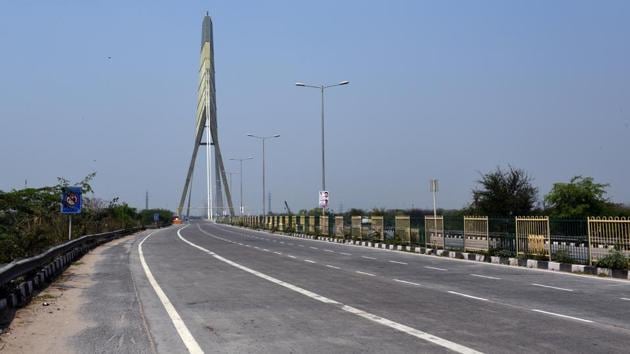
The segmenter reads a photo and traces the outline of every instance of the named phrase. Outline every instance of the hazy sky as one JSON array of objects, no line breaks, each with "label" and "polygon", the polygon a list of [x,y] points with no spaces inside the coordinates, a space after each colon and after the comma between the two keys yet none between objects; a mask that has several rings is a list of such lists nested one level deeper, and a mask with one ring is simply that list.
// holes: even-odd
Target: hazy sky
[{"label": "hazy sky", "polygon": [[[228,171],[238,172],[238,164],[226,159],[254,155],[255,160],[244,163],[245,206],[254,212],[261,209],[261,143],[246,137],[246,133],[283,135],[267,147],[268,191],[272,192],[272,209],[279,212],[285,199],[293,209],[315,207],[320,186],[320,101],[318,90],[294,87],[296,81],[327,84],[349,79],[352,84],[327,91],[327,181],[332,207],[430,207],[429,178],[440,179],[439,206],[454,208],[467,205],[479,174],[510,163],[531,173],[542,197],[555,182],[568,181],[573,175],[587,175],[610,185],[609,198],[630,203],[630,1],[169,1],[1,1],[0,11],[0,191],[29,186],[53,185],[59,175],[75,181],[96,170],[95,195],[107,199],[117,196],[137,207],[144,207],[144,191],[149,190],[151,207],[176,208],[192,150],[202,16],[209,10],[214,25],[219,134]],[[202,173],[195,176],[193,206],[203,207],[205,188]],[[233,186],[238,205],[238,178],[235,174]],[[205,157],[200,154],[199,171],[205,170]]]}]

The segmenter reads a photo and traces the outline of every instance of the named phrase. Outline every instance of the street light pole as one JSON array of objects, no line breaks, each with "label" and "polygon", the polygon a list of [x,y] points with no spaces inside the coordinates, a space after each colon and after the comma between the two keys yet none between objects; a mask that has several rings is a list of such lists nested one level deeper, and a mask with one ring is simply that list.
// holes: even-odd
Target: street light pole
[{"label": "street light pole", "polygon": [[258,139],[262,141],[262,206],[263,216],[266,216],[265,197],[265,141],[268,139],[277,138],[281,136],[278,134],[270,136],[259,136],[252,134],[247,134],[248,137],[250,137]]},{"label": "street light pole", "polygon": [[[325,174],[326,176],[325,169],[325,114],[324,95],[325,89],[337,86],[340,86],[349,84],[349,81],[342,81],[336,84],[326,85],[312,85],[298,82],[294,85],[301,87],[315,88],[320,90],[321,94],[321,149],[322,171],[322,191],[326,191]],[[324,207],[322,211],[324,212],[325,208]]]},{"label": "street light pole", "polygon": [[326,191],[325,176],[325,136],[324,131],[325,133],[324,112],[324,87],[322,84],[321,89],[321,148],[322,170],[322,191]]},{"label": "street light pole", "polygon": [[243,161],[250,160],[254,158],[252,157],[249,157],[245,158],[230,158],[230,160],[237,161],[239,161],[240,165],[240,214],[242,217],[244,213],[243,202]]}]

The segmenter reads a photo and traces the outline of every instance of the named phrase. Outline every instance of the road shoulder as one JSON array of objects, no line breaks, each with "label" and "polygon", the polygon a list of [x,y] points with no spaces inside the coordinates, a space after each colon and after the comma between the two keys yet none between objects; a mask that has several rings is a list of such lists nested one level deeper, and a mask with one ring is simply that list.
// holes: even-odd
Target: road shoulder
[{"label": "road shoulder", "polygon": [[[128,249],[137,237],[144,233],[140,233],[122,238],[97,247],[73,264],[54,282],[34,298],[29,305],[18,310],[11,324],[0,337],[0,353],[54,353],[105,352],[110,351],[114,352],[120,341],[113,343],[111,347],[94,347],[104,343],[103,336],[108,335],[107,324],[104,317],[127,321],[117,332],[125,332],[125,327],[136,326],[135,338],[129,339],[137,344],[132,352],[152,352],[152,346],[142,323],[126,320],[130,317],[134,318],[141,311],[138,306],[131,276],[119,275],[120,269],[111,269],[111,261],[119,261],[128,258]],[[131,307],[120,308],[110,303],[107,309],[94,303],[91,297],[94,293],[101,293],[105,290],[120,297],[128,297],[130,302],[135,304],[135,309]],[[110,280],[117,277],[122,279],[113,288]],[[128,263],[121,265],[129,273]],[[92,335],[101,332],[101,336]],[[117,338],[109,337],[110,341]]]}]

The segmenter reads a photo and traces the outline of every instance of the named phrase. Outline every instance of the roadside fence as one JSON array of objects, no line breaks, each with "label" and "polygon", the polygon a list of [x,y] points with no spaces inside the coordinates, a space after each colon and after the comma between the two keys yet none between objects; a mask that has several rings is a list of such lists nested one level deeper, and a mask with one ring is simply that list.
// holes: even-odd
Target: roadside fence
[{"label": "roadside fence", "polygon": [[630,257],[630,218],[590,217],[586,219],[555,219],[544,216],[519,216],[512,218],[494,218],[486,216],[473,216],[425,215],[421,217],[411,217],[407,215],[386,216],[380,215],[365,216],[329,215],[274,215],[272,216],[257,216],[225,217],[222,222],[267,230],[365,241],[382,242],[389,244],[468,252],[507,257],[517,257],[580,264],[593,264],[615,249]]}]

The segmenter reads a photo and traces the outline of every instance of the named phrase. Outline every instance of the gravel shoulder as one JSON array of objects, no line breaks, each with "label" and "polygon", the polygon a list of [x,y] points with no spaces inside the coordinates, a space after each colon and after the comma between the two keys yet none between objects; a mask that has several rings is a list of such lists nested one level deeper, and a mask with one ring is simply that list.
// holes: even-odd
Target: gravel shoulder
[{"label": "gravel shoulder", "polygon": [[[119,275],[120,269],[112,268],[111,264],[127,258],[131,246],[142,233],[118,239],[98,247],[73,264],[52,284],[33,299],[29,305],[17,311],[11,324],[0,336],[0,353],[24,353],[35,354],[97,352],[120,352],[120,345],[125,345],[127,352],[152,352],[152,342],[143,323],[141,306],[137,299],[134,285],[131,276]],[[104,291],[115,296],[117,301],[124,297],[129,306],[118,306],[100,298],[101,304],[93,303],[92,295]],[[116,330],[112,332],[110,323],[101,323],[102,317],[118,319],[120,323],[115,323]],[[128,274],[128,263],[123,263],[117,268],[125,268]],[[125,340],[121,333],[128,333],[132,336]],[[111,341],[115,339],[115,343],[108,343],[107,339]]]}]

